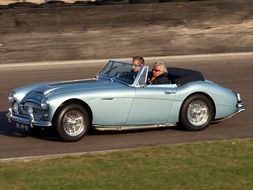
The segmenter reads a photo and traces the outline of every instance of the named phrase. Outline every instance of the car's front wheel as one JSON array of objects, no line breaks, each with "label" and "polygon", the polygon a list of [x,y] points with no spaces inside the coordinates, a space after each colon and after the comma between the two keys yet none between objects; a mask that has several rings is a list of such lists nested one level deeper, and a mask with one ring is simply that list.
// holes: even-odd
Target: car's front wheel
[{"label": "car's front wheel", "polygon": [[57,117],[56,122],[56,129],[59,136],[62,140],[70,142],[71,141],[77,141],[81,139],[88,131],[90,126],[90,121],[88,113],[85,108],[80,105],[76,104],[68,104],[61,109]]},{"label": "car's front wheel", "polygon": [[181,108],[180,115],[180,124],[186,129],[192,131],[196,131],[205,129],[210,123],[212,121],[214,114],[214,107],[212,103],[208,97],[204,95],[200,94],[195,94],[186,99]]}]

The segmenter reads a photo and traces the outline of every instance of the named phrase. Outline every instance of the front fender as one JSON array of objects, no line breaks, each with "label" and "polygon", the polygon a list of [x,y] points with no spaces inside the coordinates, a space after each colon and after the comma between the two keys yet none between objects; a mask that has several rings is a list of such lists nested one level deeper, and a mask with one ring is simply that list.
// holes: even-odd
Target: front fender
[{"label": "front fender", "polygon": [[18,102],[20,102],[27,94],[33,90],[34,90],[42,86],[50,84],[46,82],[43,82],[39,83],[31,84],[20,87],[13,90],[12,91],[16,93],[16,97]]},{"label": "front fender", "polygon": [[89,100],[89,93],[80,92],[76,91],[78,92],[74,92],[68,93],[70,92],[61,93],[56,95],[48,96],[48,102],[49,106],[48,119],[50,121],[52,121],[56,112],[59,107],[67,101],[72,100],[77,100],[81,101],[85,103],[89,106],[88,104]]}]

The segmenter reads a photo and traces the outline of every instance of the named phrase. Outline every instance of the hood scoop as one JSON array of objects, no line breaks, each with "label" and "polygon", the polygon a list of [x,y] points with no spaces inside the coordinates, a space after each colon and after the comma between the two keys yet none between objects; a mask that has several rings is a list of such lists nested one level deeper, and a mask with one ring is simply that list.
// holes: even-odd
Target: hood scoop
[{"label": "hood scoop", "polygon": [[[80,85],[86,84],[90,83],[89,84],[96,82],[96,80],[92,79],[84,79],[86,80],[81,79],[83,80],[76,80],[66,81],[50,83],[46,85],[40,87],[36,89],[36,91],[41,93],[45,95],[45,96],[51,93],[52,92],[57,91],[59,89],[73,89],[75,87],[80,87]],[[68,87],[72,86],[71,87],[71,88]]]},{"label": "hood scoop", "polygon": [[35,90],[37,93],[42,93],[40,94],[46,95],[55,90],[61,87],[55,87],[57,86],[54,87],[49,85],[45,85],[43,86],[42,86],[38,88]]}]

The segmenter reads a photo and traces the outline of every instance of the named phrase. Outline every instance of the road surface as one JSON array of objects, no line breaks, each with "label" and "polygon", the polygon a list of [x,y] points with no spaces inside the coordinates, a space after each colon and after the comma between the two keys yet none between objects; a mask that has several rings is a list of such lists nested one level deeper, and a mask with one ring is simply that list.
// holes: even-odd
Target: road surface
[{"label": "road surface", "polygon": [[95,132],[85,137],[78,142],[70,143],[60,142],[52,132],[48,131],[36,131],[27,136],[19,133],[13,128],[9,127],[5,115],[8,108],[7,96],[9,91],[14,88],[29,83],[44,81],[67,80],[93,77],[103,65],[103,60],[96,62],[82,61],[58,63],[38,63],[33,66],[30,64],[4,65],[0,66],[0,155],[0,159],[22,157],[62,154],[99,151],[121,149],[150,146],[162,144],[195,142],[219,140],[237,138],[253,138],[253,132],[252,128],[253,120],[253,92],[252,88],[253,80],[252,74],[253,70],[253,54],[230,54],[226,55],[187,56],[171,57],[167,57],[147,58],[147,65],[159,60],[163,61],[169,66],[174,66],[195,69],[202,71],[205,77],[210,80],[232,89],[236,92],[240,92],[243,100],[246,104],[246,111],[230,119],[217,124],[212,125],[204,131],[194,132],[189,132],[180,130],[173,128],[149,130],[112,132]]}]

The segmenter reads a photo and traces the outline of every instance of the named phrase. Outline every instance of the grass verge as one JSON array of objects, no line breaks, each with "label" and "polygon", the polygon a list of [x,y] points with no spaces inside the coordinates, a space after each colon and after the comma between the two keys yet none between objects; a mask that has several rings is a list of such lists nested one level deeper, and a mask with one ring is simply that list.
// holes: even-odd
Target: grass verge
[{"label": "grass verge", "polygon": [[232,140],[219,142],[215,142],[173,145],[167,145],[155,147],[132,150],[127,150],[111,153],[92,155],[87,155],[70,157],[45,159],[26,161],[7,161],[0,162],[0,189],[44,189],[101,189],[105,190],[118,189],[130,190],[137,189],[155,189],[159,190],[168,189],[178,190],[183,189],[195,189],[193,190],[204,189],[226,189],[230,190],[237,189],[244,190],[253,189],[253,139],[243,139],[239,140]]}]

